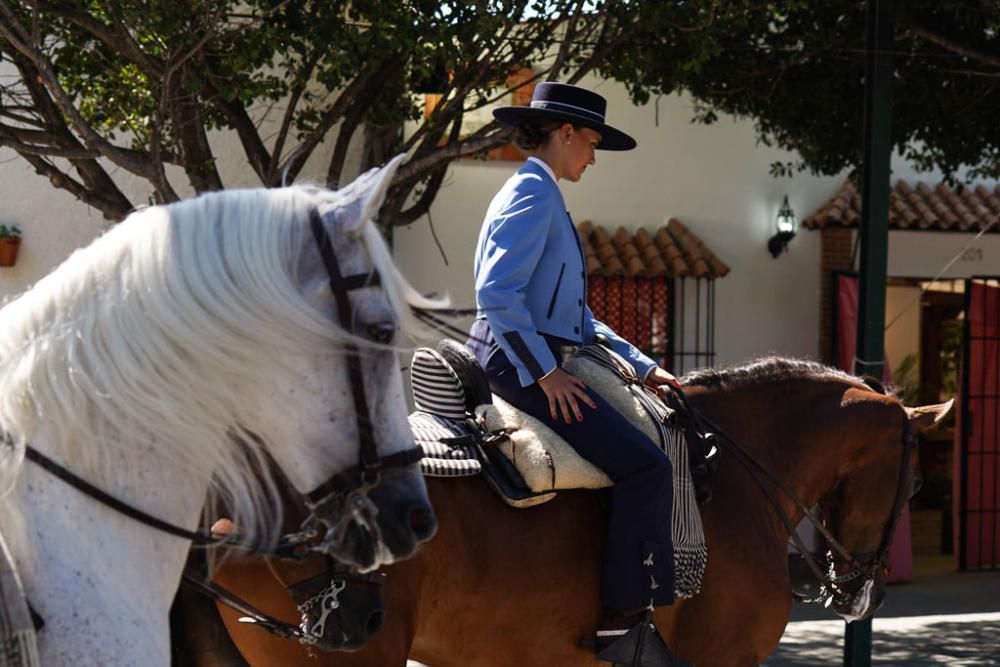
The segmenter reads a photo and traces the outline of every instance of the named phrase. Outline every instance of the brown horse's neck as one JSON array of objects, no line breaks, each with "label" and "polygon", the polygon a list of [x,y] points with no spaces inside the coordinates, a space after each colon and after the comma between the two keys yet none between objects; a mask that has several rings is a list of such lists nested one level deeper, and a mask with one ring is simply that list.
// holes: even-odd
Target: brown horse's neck
[{"label": "brown horse's neck", "polygon": [[[857,420],[845,421],[842,400],[846,391],[854,386],[843,382],[805,378],[791,378],[752,384],[730,389],[697,387],[689,390],[692,403],[726,434],[738,443],[757,460],[769,468],[810,508],[838,483],[862,439],[854,431],[858,429]],[[763,492],[723,440],[721,447],[719,472],[712,484],[714,496],[722,496],[722,503],[735,509],[745,507],[748,495],[763,498]],[[802,513],[795,503],[762,473],[757,471],[793,522],[802,519]],[[787,529],[776,513],[769,510],[777,535],[787,533]]]}]

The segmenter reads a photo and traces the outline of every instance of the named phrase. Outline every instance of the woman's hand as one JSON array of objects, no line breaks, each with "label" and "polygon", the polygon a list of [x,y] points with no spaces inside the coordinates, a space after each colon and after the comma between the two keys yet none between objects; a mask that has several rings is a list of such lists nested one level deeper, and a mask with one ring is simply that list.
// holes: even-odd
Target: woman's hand
[{"label": "woman's hand", "polygon": [[558,419],[560,411],[566,424],[571,424],[571,413],[579,423],[584,420],[578,404],[578,398],[594,410],[597,406],[586,392],[586,386],[583,381],[560,368],[557,368],[537,382],[548,399],[551,416],[554,421]]},{"label": "woman's hand", "polygon": [[675,377],[664,369],[659,367],[655,367],[646,375],[645,384],[655,390],[663,398],[663,389],[662,385],[667,385],[676,388],[680,388],[681,384]]}]

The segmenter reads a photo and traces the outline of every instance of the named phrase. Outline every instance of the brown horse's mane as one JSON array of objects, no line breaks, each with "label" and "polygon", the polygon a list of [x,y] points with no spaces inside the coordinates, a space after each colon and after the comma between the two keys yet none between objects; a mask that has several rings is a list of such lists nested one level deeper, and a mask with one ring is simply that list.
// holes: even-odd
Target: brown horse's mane
[{"label": "brown horse's mane", "polygon": [[876,382],[874,386],[865,380],[835,368],[809,360],[772,356],[757,359],[743,365],[720,369],[712,368],[697,369],[686,374],[679,380],[686,387],[702,387],[720,390],[732,390],[762,383],[801,379],[836,381],[859,387],[867,387],[879,393],[885,393],[880,384]]}]

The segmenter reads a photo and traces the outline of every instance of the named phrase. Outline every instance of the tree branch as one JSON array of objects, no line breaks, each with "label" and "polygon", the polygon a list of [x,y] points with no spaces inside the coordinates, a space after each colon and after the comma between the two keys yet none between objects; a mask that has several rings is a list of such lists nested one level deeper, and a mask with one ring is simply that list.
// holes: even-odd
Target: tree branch
[{"label": "tree branch", "polygon": [[577,3],[572,15],[567,22],[563,39],[556,57],[550,69],[550,78],[553,80],[558,80],[559,74],[566,61],[569,52],[576,35],[575,27],[583,7],[583,1]]},{"label": "tree branch", "polygon": [[67,191],[80,201],[101,211],[105,219],[119,221],[125,218],[133,209],[132,205],[126,200],[118,196],[118,192],[110,193],[110,196],[100,192],[95,191],[84,186],[41,157],[30,153],[17,152],[34,167],[37,173],[47,177],[53,186]]},{"label": "tree branch", "polygon": [[412,160],[399,168],[394,179],[394,184],[404,184],[418,180],[425,172],[434,168],[442,162],[446,162],[457,158],[476,154],[504,144],[507,140],[509,133],[505,130],[497,130],[497,131],[474,140],[466,140],[459,143],[447,144]]},{"label": "tree branch", "polygon": [[17,35],[25,30],[7,3],[0,1],[0,14],[4,19],[0,24],[0,36],[6,39],[19,53],[32,62],[54,102],[68,119],[87,147],[100,152],[105,157],[126,170],[152,181],[155,176],[155,167],[142,154],[113,145],[98,134],[83,118],[66,92],[59,83],[50,60],[39,51]]},{"label": "tree branch", "polygon": [[[206,77],[203,81],[207,92],[206,102],[211,103],[223,114],[236,131],[250,166],[265,186],[274,185],[269,177],[272,160],[277,160],[277,156],[273,157],[261,139],[258,131],[253,121],[242,104],[226,100],[221,94],[210,77]],[[209,58],[202,62],[208,67]]]},{"label": "tree branch", "polygon": [[[39,138],[44,134],[47,142],[61,149],[73,151],[81,151],[85,149],[66,124],[58,108],[53,104],[46,87],[41,83],[35,65],[19,53],[14,53],[11,57],[20,74],[28,96],[34,104],[33,108],[39,117],[39,122],[34,125],[47,128],[41,133],[23,128],[9,128],[17,137],[19,133],[34,133],[30,135]],[[128,199],[120,190],[97,159],[89,158],[82,159],[67,156],[91,192],[103,193],[101,200],[109,202],[108,206],[102,208],[107,216],[116,219],[121,210],[131,210],[132,206]]]},{"label": "tree branch", "polygon": [[[214,157],[208,141],[199,101],[191,95],[183,94],[184,82],[188,74],[188,67],[183,67],[180,73],[180,81],[171,67],[163,81],[161,107],[170,117],[178,144],[182,152],[182,163],[191,185],[197,193],[224,189],[223,183],[216,167]],[[167,180],[164,173],[163,180]]]},{"label": "tree branch", "polygon": [[367,110],[366,106],[361,104],[353,104],[341,122],[335,147],[328,166],[325,186],[335,190],[341,186],[340,181],[350,142]]},{"label": "tree branch", "polygon": [[271,154],[272,154],[265,181],[269,185],[276,184],[278,166],[292,123],[295,111],[303,93],[304,93],[319,58],[319,51],[304,59],[302,70],[297,78],[298,83],[291,92]]},{"label": "tree branch", "polygon": [[1000,58],[977,50],[966,47],[923,27],[912,24],[909,28],[910,33],[956,54],[964,56],[992,66],[1000,68]]},{"label": "tree branch", "polygon": [[[397,214],[389,217],[389,223],[393,226],[399,226],[412,223],[427,213],[436,197],[447,173],[448,161],[435,168],[428,180],[424,190],[416,203],[408,209],[402,210]],[[448,141],[450,145],[459,141],[463,116],[460,112],[453,122]],[[401,194],[399,200],[400,209],[412,188],[405,188],[405,194]]]},{"label": "tree branch", "polygon": [[163,65],[144,51],[118,17],[117,12],[111,11],[110,14],[115,22],[113,27],[94,19],[89,13],[63,3],[35,2],[36,7],[40,10],[67,20],[91,35],[150,75],[159,78],[163,72]]},{"label": "tree branch", "polygon": [[385,60],[376,64],[366,72],[355,77],[341,93],[331,107],[327,109],[320,121],[285,161],[280,171],[288,174],[290,182],[294,182],[305,163],[322,140],[326,133],[349,109],[352,104],[360,104],[359,100],[365,99],[374,94],[393,70],[403,65],[407,56],[401,53],[393,53]]}]

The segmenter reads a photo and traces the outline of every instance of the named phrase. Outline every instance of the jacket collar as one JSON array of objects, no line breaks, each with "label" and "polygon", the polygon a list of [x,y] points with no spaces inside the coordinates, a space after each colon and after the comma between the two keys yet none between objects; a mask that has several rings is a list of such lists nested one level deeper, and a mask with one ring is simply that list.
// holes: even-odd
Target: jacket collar
[{"label": "jacket collar", "polygon": [[565,210],[565,202],[561,190],[553,176],[550,168],[540,160],[529,157],[518,171],[518,173],[523,174],[527,173],[536,176],[550,188],[554,191],[560,202],[560,204]]},{"label": "jacket collar", "polygon": [[559,185],[553,171],[549,165],[539,158],[534,156],[528,156],[525,166],[532,165],[536,167],[548,175],[553,184]]}]

